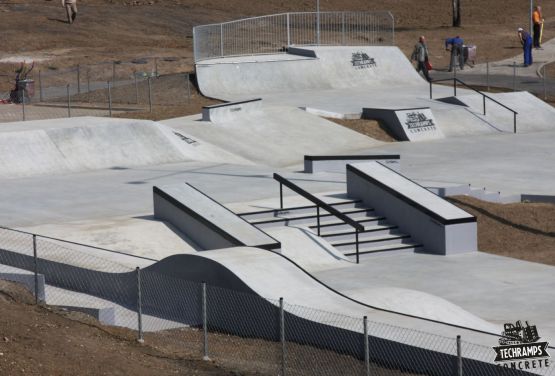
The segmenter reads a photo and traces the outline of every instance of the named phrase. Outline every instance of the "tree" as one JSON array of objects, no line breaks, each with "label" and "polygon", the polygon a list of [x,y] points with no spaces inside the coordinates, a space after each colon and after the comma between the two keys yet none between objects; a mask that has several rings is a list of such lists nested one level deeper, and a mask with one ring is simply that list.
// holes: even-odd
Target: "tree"
[{"label": "tree", "polygon": [[461,25],[460,5],[460,0],[453,0],[452,7],[453,5],[453,19],[452,26],[455,27],[460,27]]}]

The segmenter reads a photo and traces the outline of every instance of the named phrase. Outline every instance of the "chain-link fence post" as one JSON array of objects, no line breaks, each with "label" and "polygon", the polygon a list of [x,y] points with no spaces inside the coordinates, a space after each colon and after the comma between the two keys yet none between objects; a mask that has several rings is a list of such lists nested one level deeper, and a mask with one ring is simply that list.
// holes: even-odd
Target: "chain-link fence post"
[{"label": "chain-link fence post", "polygon": [[283,297],[280,297],[279,302],[279,313],[280,331],[281,353],[281,372],[282,370],[281,376],[286,376],[286,350],[285,325],[284,304]]},{"label": "chain-link fence post", "polygon": [[158,58],[154,58],[155,68],[155,72],[154,70],[155,76],[156,77],[158,77]]},{"label": "chain-link fence post", "polygon": [[187,95],[188,103],[192,102],[191,101],[191,97],[190,84],[190,75],[188,72],[186,77],[187,81]]},{"label": "chain-link fence post", "polygon": [[139,91],[138,82],[137,73],[135,69],[134,73],[134,77],[135,91],[135,103],[138,104],[139,102]]},{"label": "chain-link fence post", "polygon": [[544,96],[544,100],[547,101],[547,87],[546,83],[547,77],[546,65],[544,65],[543,68],[543,84]]},{"label": "chain-link fence post", "polygon": [[149,108],[149,112],[152,112],[152,91],[151,78],[149,75],[148,80],[148,90]]},{"label": "chain-link fence post", "polygon": [[369,349],[368,328],[368,323],[367,316],[363,316],[363,323],[364,345],[364,352],[365,372],[365,376],[370,376],[370,368],[369,353]]},{"label": "chain-link fence post", "polygon": [[43,92],[42,85],[41,70],[38,71],[39,87],[39,97],[41,103],[43,100]]},{"label": "chain-link fence post", "polygon": [[207,302],[207,287],[205,281],[202,284],[202,314],[203,336],[203,360],[209,360],[208,343],[208,337]]},{"label": "chain-link fence post", "polygon": [[463,374],[462,358],[461,343],[461,336],[459,335],[458,334],[456,338],[457,352],[457,376],[462,376]]},{"label": "chain-link fence post", "polygon": [[[25,100],[26,102],[25,96],[25,92],[26,88],[24,87],[21,89],[22,93],[21,97],[22,109],[22,120],[25,121],[26,119],[26,115]],[[18,90],[17,92],[19,96],[19,88],[15,89]]]},{"label": "chain-link fence post", "polygon": [[490,87],[489,70],[489,58],[486,62],[486,81],[487,91],[490,91]]},{"label": "chain-link fence post", "polygon": [[37,247],[36,236],[34,233],[32,236],[33,245],[33,249],[34,271],[34,286],[35,300],[35,304],[39,305],[39,292],[38,271],[38,266]]},{"label": "chain-link fence post", "polygon": [[67,84],[66,86],[67,98],[67,102],[68,118],[72,117],[71,116],[71,107],[70,90],[70,84]]},{"label": "chain-link fence post", "polygon": [[116,80],[116,63],[114,60],[112,63],[112,82],[115,82]]},{"label": "chain-link fence post", "polygon": [[112,103],[111,86],[111,82],[109,81],[107,82],[108,88],[108,99],[109,113],[109,117],[112,117]]},{"label": "chain-link fence post", "polygon": [[513,91],[516,91],[516,61],[513,61]]},{"label": "chain-link fence post", "polygon": [[136,267],[136,271],[137,293],[137,308],[138,330],[138,342],[143,343],[144,341],[142,321],[142,302],[141,279],[141,271],[139,267]]},{"label": "chain-link fence post", "polygon": [[81,93],[80,84],[80,66],[81,65],[77,64],[77,93],[79,94]]}]

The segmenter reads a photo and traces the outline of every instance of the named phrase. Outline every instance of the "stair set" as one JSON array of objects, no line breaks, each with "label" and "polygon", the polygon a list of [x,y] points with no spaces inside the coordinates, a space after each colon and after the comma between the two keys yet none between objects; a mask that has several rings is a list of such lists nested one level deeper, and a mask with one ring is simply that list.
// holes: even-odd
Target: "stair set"
[{"label": "stair set", "polygon": [[[242,218],[262,230],[272,227],[281,226],[304,226],[320,237],[346,256],[354,261],[357,257],[357,230],[332,214],[314,205],[237,214]],[[372,208],[365,206],[361,200],[348,200],[328,204],[363,226],[363,230],[358,231],[358,254],[360,259],[378,255],[398,253],[406,253],[423,250],[422,245],[412,240],[410,236],[399,230],[397,225],[389,222],[385,216],[380,215]]]}]

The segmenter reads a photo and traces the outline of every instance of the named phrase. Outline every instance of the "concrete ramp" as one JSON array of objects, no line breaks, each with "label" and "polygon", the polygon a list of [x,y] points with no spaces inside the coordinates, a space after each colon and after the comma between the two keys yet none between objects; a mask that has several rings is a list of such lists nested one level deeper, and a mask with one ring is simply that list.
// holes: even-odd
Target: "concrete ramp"
[{"label": "concrete ramp", "polygon": [[426,85],[409,61],[397,47],[389,46],[363,46],[357,47],[334,46],[332,47],[300,47],[290,48],[288,54],[255,56],[230,57],[200,62],[196,65],[198,83],[202,93],[207,96],[227,100],[235,100],[246,99],[265,94],[288,92],[352,88],[359,87],[379,88],[389,86]]},{"label": "concrete ramp", "polygon": [[303,163],[305,154],[343,154],[366,149],[382,144],[382,142],[374,140],[359,133],[294,107],[280,106],[266,106],[262,104],[245,111],[226,112],[225,120],[216,122],[200,121],[200,117],[171,119],[161,122],[179,132],[186,132],[193,137],[208,140],[215,145],[252,162],[268,166],[283,167]]},{"label": "concrete ramp", "polygon": [[[523,133],[552,130],[555,130],[555,108],[534,96],[528,92],[515,92],[511,93],[486,93],[501,103],[517,112],[517,133]],[[481,94],[467,94],[457,96],[457,99],[466,105],[468,110],[477,117],[482,119],[483,129],[487,132],[506,132],[513,133],[514,121],[512,112],[491,101],[486,100],[486,116],[483,116],[483,100]]]},{"label": "concrete ramp", "polygon": [[[342,296],[317,280],[290,261],[276,253],[248,247],[235,247],[235,248],[206,251],[196,255],[174,255],[149,267],[152,271],[198,282],[204,281],[211,285],[234,289],[245,292],[253,292],[262,297],[276,300],[281,296],[290,305],[308,306],[314,309],[357,317],[368,316],[369,320],[445,334],[461,330],[443,325],[387,312],[371,308],[366,305],[380,307],[401,313],[413,314],[430,319],[495,333],[496,326],[489,323],[445,300],[419,291],[384,287],[372,289],[356,296],[358,302]],[[405,298],[414,303],[409,306],[405,305]]]},{"label": "concrete ramp", "polygon": [[11,123],[1,124],[0,129],[0,178],[10,178],[49,174],[58,174],[118,167],[126,168],[140,166],[180,162],[193,160],[249,164],[249,162],[182,132],[176,132],[165,126],[151,121],[86,117]]},{"label": "concrete ramp", "polygon": [[388,127],[389,130],[395,135],[398,140],[415,141],[424,141],[436,139],[440,139],[444,137],[440,127],[435,118],[430,108],[416,108],[394,109],[364,108],[362,114],[362,118],[379,120]]}]

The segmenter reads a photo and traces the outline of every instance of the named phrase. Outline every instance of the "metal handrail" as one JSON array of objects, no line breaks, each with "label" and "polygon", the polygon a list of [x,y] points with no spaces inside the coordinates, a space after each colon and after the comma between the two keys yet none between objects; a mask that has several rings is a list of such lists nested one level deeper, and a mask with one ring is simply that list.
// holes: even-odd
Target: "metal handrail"
[{"label": "metal handrail", "polygon": [[359,232],[364,231],[364,226],[341,212],[327,203],[323,201],[287,179],[276,173],[273,173],[273,178],[280,183],[280,209],[283,209],[283,185],[287,186],[291,190],[317,205],[317,233],[320,237],[320,207],[352,227],[357,231],[355,232],[356,240],[356,262],[359,263]]},{"label": "metal handrail", "polygon": [[482,95],[483,101],[483,115],[486,116],[486,98],[497,104],[502,107],[512,112],[513,114],[513,119],[514,133],[517,133],[516,121],[516,117],[518,114],[518,112],[501,103],[495,99],[487,95],[475,88],[467,84],[463,81],[455,77],[451,78],[434,80],[430,80],[429,83],[430,99],[433,99],[432,90],[432,83],[442,82],[453,81],[454,95],[456,98],[457,94],[457,82],[461,84],[467,88],[476,92],[477,93]]}]

